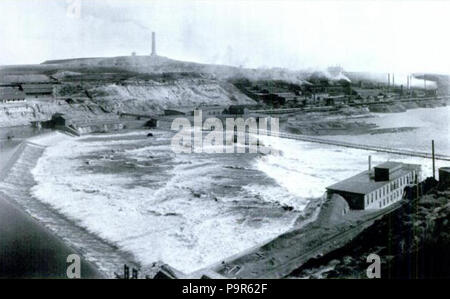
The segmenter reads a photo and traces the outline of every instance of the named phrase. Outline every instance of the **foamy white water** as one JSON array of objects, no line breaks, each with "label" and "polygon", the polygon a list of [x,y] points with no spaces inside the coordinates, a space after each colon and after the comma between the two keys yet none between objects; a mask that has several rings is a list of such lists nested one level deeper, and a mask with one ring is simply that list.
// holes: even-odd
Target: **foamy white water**
[{"label": "foamy white water", "polygon": [[161,260],[185,272],[190,272],[214,263],[273,237],[291,228],[300,212],[283,210],[282,204],[295,203],[292,195],[253,167],[247,156],[213,155],[176,155],[170,151],[169,142],[171,134],[158,132],[153,140],[145,138],[145,133],[87,137],[61,140],[46,150],[33,172],[37,184],[32,190],[32,194],[41,201],[49,204],[78,225],[116,245],[122,250],[131,252],[144,266]]}]

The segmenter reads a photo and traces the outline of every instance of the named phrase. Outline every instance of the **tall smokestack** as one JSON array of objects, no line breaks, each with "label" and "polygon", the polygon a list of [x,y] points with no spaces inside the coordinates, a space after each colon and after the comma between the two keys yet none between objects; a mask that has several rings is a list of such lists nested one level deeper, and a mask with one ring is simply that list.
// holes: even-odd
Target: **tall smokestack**
[{"label": "tall smokestack", "polygon": [[368,173],[370,177],[371,174],[371,155],[369,155],[368,158]]},{"label": "tall smokestack", "polygon": [[151,55],[154,56],[158,55],[156,53],[156,36],[155,32],[152,32],[152,51]]}]

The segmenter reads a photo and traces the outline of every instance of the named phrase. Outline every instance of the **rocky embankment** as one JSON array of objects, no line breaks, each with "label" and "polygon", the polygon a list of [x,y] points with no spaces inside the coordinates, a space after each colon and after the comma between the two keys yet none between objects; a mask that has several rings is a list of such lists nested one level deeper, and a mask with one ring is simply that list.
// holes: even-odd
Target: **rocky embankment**
[{"label": "rocky embankment", "polygon": [[378,254],[381,259],[381,278],[450,278],[450,188],[441,191],[435,190],[421,197],[419,201],[406,204],[400,209],[382,218],[346,246],[319,259],[312,260],[293,273],[290,277],[315,278],[367,278],[366,271],[369,264],[366,260],[370,253]]}]

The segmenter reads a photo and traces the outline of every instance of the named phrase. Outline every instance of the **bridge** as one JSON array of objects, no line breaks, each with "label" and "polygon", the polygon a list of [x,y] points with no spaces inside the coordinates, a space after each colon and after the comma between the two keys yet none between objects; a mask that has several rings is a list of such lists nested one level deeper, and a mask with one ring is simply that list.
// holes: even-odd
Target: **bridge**
[{"label": "bridge", "polygon": [[[341,141],[333,140],[329,140],[317,137],[302,135],[280,132],[272,135],[273,132],[265,130],[259,130],[259,134],[265,134],[268,136],[279,137],[289,139],[299,140],[300,141],[317,143],[336,146],[343,147],[352,148],[370,151],[389,153],[398,155],[407,156],[418,157],[423,158],[432,159],[432,154],[427,152],[414,151],[410,150],[403,149],[399,149],[388,147],[372,145],[360,144]],[[450,161],[450,156],[441,154],[435,154],[435,160]],[[249,133],[258,133],[254,130],[250,130]]]}]

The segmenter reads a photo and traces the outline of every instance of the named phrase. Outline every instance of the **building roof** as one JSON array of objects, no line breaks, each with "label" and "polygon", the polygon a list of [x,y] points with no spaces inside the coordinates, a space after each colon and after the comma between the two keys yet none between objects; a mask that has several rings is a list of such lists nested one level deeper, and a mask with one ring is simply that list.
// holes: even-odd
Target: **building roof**
[{"label": "building roof", "polygon": [[[373,176],[369,176],[368,171],[364,171],[354,176],[349,178],[327,187],[326,189],[346,192],[360,194],[367,194],[382,187],[390,181],[379,181],[375,181]],[[386,162],[374,167],[381,168],[396,168],[400,166],[398,171],[395,171],[390,179],[391,181],[396,179],[408,173],[413,170],[418,170],[422,166],[415,164],[408,164],[397,162]]]},{"label": "building roof", "polygon": [[372,89],[356,88],[352,88],[354,92],[355,92],[362,97],[376,97],[380,95],[384,95],[383,91],[379,89]]},{"label": "building roof", "polygon": [[297,97],[297,95],[295,93],[291,92],[273,92],[275,93],[271,93],[280,97],[288,98]]},{"label": "building roof", "polygon": [[0,77],[0,82],[5,83],[50,83],[55,81],[51,79],[47,76],[42,74],[26,74],[24,75],[7,75]]},{"label": "building roof", "polygon": [[17,88],[13,87],[0,87],[0,98],[25,98],[25,94]]},{"label": "building roof", "polygon": [[227,107],[216,105],[200,105],[195,108],[195,109],[200,110],[206,110],[204,111],[213,110],[223,110],[227,108]]},{"label": "building roof", "polygon": [[388,169],[391,171],[394,171],[403,167],[404,164],[403,163],[388,161],[383,163],[382,163],[376,166],[375,167],[375,168],[379,168]]}]

